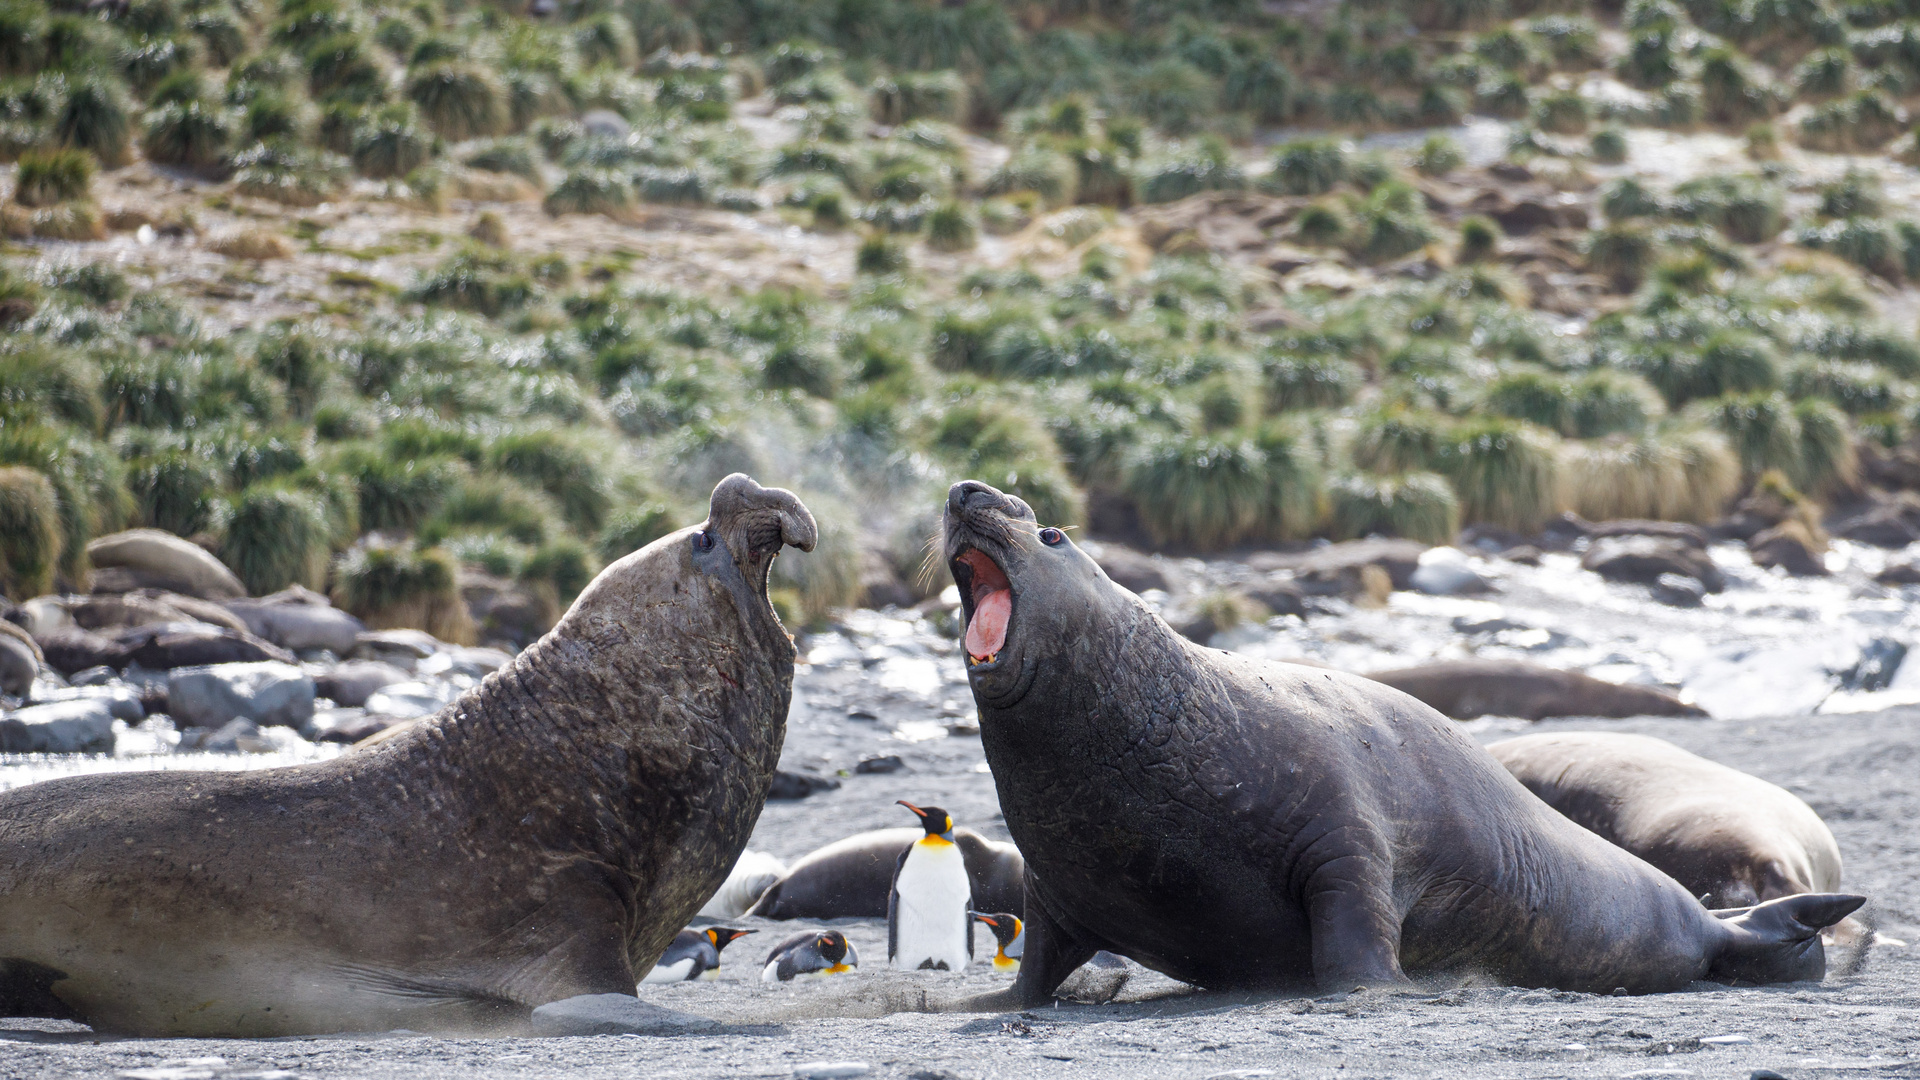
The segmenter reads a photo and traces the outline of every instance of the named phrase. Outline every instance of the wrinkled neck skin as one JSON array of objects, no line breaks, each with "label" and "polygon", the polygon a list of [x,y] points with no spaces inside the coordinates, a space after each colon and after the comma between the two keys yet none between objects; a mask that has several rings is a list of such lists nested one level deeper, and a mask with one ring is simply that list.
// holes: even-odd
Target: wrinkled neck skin
[{"label": "wrinkled neck skin", "polygon": [[[543,851],[551,873],[588,873],[618,895],[637,928],[641,911],[697,910],[738,856],[762,809],[782,746],[796,650],[765,597],[766,580],[780,537],[718,536],[702,551],[705,523],[662,538],[610,567],[576,601],[554,630],[462,698],[403,736],[340,760],[341,765],[400,785],[451,833],[441,840],[487,850],[535,847]],[[633,943],[637,953],[664,948],[664,940]]]}]

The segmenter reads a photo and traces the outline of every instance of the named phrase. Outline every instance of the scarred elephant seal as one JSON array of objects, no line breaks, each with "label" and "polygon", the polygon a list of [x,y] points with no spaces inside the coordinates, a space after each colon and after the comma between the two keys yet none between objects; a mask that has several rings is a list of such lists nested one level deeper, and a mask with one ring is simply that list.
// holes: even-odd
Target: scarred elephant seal
[{"label": "scarred elephant seal", "polygon": [[[1837,891],[1841,884],[1842,859],[1833,834],[1809,805],[1784,789],[1651,736],[1606,732],[1562,732],[1526,735],[1489,744],[1487,751],[1532,793],[1571,820],[1661,869],[1705,902],[1717,906],[1742,906],[1800,893]],[[1842,926],[1858,932],[1850,918]]]},{"label": "scarred elephant seal", "polygon": [[783,543],[811,550],[817,534],[812,516],[794,495],[733,474],[713,490],[708,521],[666,536],[606,568],[547,635],[430,720],[370,750],[307,766],[246,773],[161,772],[60,778],[0,794],[0,1015],[68,1017],[106,1031],[152,1036],[271,1036],[402,1027],[439,1033],[525,1030],[536,1007],[577,997],[606,1006],[606,995],[626,995],[724,877],[744,846],[766,799],[783,740],[796,651],[766,599],[766,576]]},{"label": "scarred elephant seal", "polygon": [[1327,991],[1405,982],[1410,974],[1480,972],[1511,984],[1592,992],[1677,990],[1699,979],[1765,983],[1823,976],[1821,930],[1865,902],[1857,896],[1809,894],[1713,913],[1667,875],[1560,816],[1528,792],[1452,722],[1409,696],[1358,676],[1225,654],[1186,642],[1135,596],[1118,587],[1058,529],[1039,527],[1026,503],[973,480],[951,488],[944,517],[944,552],[962,597],[967,669],[1005,822],[1026,860],[1026,950],[1014,992],[1023,1004],[1038,1004],[1098,949],[1113,951],[1181,980],[1216,989],[1314,984]]}]

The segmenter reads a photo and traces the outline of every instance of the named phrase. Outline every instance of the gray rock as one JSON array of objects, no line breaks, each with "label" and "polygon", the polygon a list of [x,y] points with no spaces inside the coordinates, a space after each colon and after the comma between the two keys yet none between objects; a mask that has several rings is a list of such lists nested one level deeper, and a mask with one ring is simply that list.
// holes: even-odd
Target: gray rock
[{"label": "gray rock", "polygon": [[102,685],[113,681],[118,677],[113,669],[103,666],[98,666],[74,673],[69,679],[69,685],[74,686],[89,686]]},{"label": "gray rock", "polygon": [[142,626],[121,631],[114,638],[128,649],[128,660],[150,670],[169,670],[180,667],[267,661],[291,663],[295,660],[290,652],[252,635],[200,622],[177,622]]},{"label": "gray rock", "polygon": [[512,662],[513,656],[497,648],[447,646],[435,654],[420,661],[415,670],[418,675],[439,677],[462,676],[479,679]]},{"label": "gray rock", "polygon": [[52,689],[36,692],[31,703],[37,705],[79,701],[99,701],[105,703],[113,717],[131,723],[139,723],[147,716],[141,693],[131,686],[116,683]]},{"label": "gray rock", "polygon": [[1099,545],[1095,561],[1112,581],[1138,594],[1156,589],[1170,593],[1177,591],[1177,582],[1168,573],[1164,561],[1120,545],[1107,543]]},{"label": "gray rock", "polygon": [[353,650],[366,627],[359,619],[333,607],[317,593],[296,586],[264,598],[230,601],[224,606],[245,623],[249,633],[290,650],[325,649],[342,656]]},{"label": "gray rock", "polygon": [[1920,560],[1911,560],[1903,562],[1890,563],[1874,577],[1877,582],[1884,585],[1911,585],[1920,584]]},{"label": "gray rock", "polygon": [[1706,592],[1717,593],[1725,588],[1724,578],[1705,551],[1679,539],[1638,535],[1601,538],[1593,542],[1582,559],[1582,568],[1598,573],[1607,580],[1654,584],[1662,574],[1677,574],[1698,580]]},{"label": "gray rock", "polygon": [[108,702],[97,698],[89,698],[32,706],[18,710],[0,719],[0,753],[103,753],[112,751],[114,742],[114,714]]},{"label": "gray rock", "polygon": [[855,774],[887,774],[901,771],[906,767],[903,759],[898,755],[887,755],[862,759],[855,767]]},{"label": "gray rock", "polygon": [[[31,638],[21,631],[17,634],[0,632],[0,693],[18,697],[27,695],[41,669],[40,651]],[[12,628],[11,622],[4,624]]]},{"label": "gray rock", "polygon": [[354,660],[342,663],[315,678],[317,695],[333,700],[339,705],[357,708],[364,706],[370,696],[386,687],[411,680],[411,673],[397,666],[377,661]]},{"label": "gray rock", "polygon": [[44,596],[25,601],[16,610],[20,625],[36,638],[64,629],[74,628],[76,624],[60,597]]},{"label": "gray rock", "polygon": [[247,595],[245,587],[232,572],[209,553],[181,537],[157,529],[135,529],[98,538],[87,545],[87,553],[96,570],[94,589],[103,592],[123,592],[145,587],[165,589],[206,600],[238,599]]},{"label": "gray rock", "polygon": [[796,800],[806,798],[817,792],[838,789],[841,785],[839,780],[781,770],[777,770],[768,796],[769,800]]},{"label": "gray rock", "polygon": [[1120,993],[1130,979],[1131,972],[1123,958],[1103,950],[1095,953],[1093,958],[1069,975],[1055,991],[1055,996],[1066,1000],[1095,1005],[1110,1003]]},{"label": "gray rock", "polygon": [[539,1006],[532,1011],[532,1027],[536,1035],[551,1036],[607,1035],[612,1034],[668,1035],[715,1029],[719,1025],[713,1020],[644,1003],[636,997],[622,994],[597,994],[577,996]]},{"label": "gray rock", "polygon": [[220,605],[181,594],[153,589],[143,589],[131,592],[59,598],[76,624],[83,629],[109,633],[129,628],[163,623],[202,622],[240,632],[246,632],[246,625]]},{"label": "gray rock", "polygon": [[1407,590],[1422,554],[1430,548],[1428,544],[1402,539],[1370,539],[1329,544],[1300,554],[1264,553],[1247,559],[1248,565],[1260,570],[1291,570],[1298,585],[1308,595],[1355,595],[1362,591],[1361,570],[1367,566],[1378,566],[1388,574],[1393,589]]},{"label": "gray rock", "polygon": [[317,711],[310,729],[314,741],[346,744],[350,745],[399,723],[407,723],[387,716],[370,714],[361,708],[336,708]]},{"label": "gray rock", "polygon": [[458,585],[469,612],[485,640],[507,640],[518,647],[528,645],[550,630],[562,612],[549,594],[544,595],[522,583],[462,568],[458,577]]},{"label": "gray rock", "polygon": [[34,639],[42,652],[47,667],[62,673],[71,673],[102,666],[114,669],[125,667],[129,661],[130,648],[114,639],[69,625],[38,636]]},{"label": "gray rock", "polygon": [[295,665],[274,662],[220,664],[173,669],[168,680],[169,709],[176,721],[194,726],[218,728],[239,717],[264,725],[283,725],[298,729],[306,727],[313,718],[316,692],[313,679]]},{"label": "gray rock", "polygon": [[1662,573],[1649,588],[1652,598],[1658,602],[1675,607],[1688,608],[1704,606],[1705,587],[1694,578],[1674,573]]},{"label": "gray rock", "polygon": [[364,707],[369,713],[378,714],[396,720],[413,719],[432,715],[459,696],[458,689],[444,683],[414,680],[388,685],[365,698]]},{"label": "gray rock", "polygon": [[869,1075],[872,1070],[868,1063],[859,1061],[816,1061],[797,1064],[793,1067],[794,1080],[851,1080]]},{"label": "gray rock", "polygon": [[1262,605],[1275,615],[1292,615],[1305,618],[1309,612],[1304,591],[1290,579],[1275,575],[1270,575],[1264,579],[1247,585],[1242,591],[1248,598]]},{"label": "gray rock", "polygon": [[369,659],[392,663],[411,670],[417,662],[439,651],[442,643],[423,631],[407,629],[371,631],[358,635],[355,647],[349,655],[357,659]]},{"label": "gray rock", "polygon": [[1823,557],[1826,545],[1798,521],[1788,521],[1753,536],[1747,543],[1755,565],[1764,568],[1781,568],[1794,577],[1829,576]]},{"label": "gray rock", "polygon": [[1456,556],[1442,559],[1425,558],[1410,576],[1409,583],[1413,590],[1429,595],[1444,596],[1476,595],[1492,591],[1493,585]]},{"label": "gray rock", "polygon": [[631,125],[617,113],[606,109],[591,109],[581,116],[580,122],[585,134],[589,136],[618,139],[624,139],[631,134]]},{"label": "gray rock", "polygon": [[[251,721],[243,718],[236,718],[214,729],[200,732],[193,748],[206,752],[223,753],[260,752],[268,747],[262,740],[259,726]],[[186,742],[183,738],[183,748]]]}]

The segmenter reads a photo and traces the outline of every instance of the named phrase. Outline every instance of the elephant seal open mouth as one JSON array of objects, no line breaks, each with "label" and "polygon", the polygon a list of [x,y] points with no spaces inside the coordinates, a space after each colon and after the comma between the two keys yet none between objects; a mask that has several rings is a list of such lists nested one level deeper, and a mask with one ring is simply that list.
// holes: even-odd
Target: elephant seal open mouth
[{"label": "elephant seal open mouth", "polygon": [[1676,991],[1699,979],[1752,983],[1821,978],[1825,959],[1818,933],[1865,902],[1860,896],[1804,893],[1751,907],[1710,912],[1669,876],[1562,817],[1528,792],[1450,720],[1405,694],[1359,676],[1220,653],[1186,641],[1057,530],[1039,526],[1026,503],[973,480],[949,490],[943,550],[962,597],[968,673],[1005,822],[1026,860],[1026,947],[1015,991],[1023,1004],[1038,1004],[1098,949],[1119,953],[1180,980],[1211,988],[1316,986],[1329,991],[1407,982],[1409,975],[1483,973],[1511,984],[1602,993]]},{"label": "elephant seal open mouth", "polygon": [[550,633],[440,713],[387,742],[323,763],[261,772],[106,774],[52,780],[0,794],[0,1014],[76,1018],[102,1031],[154,1036],[268,1036],[392,1029],[497,1033],[529,1029],[539,1006],[634,992],[637,982],[725,877],[750,835],[771,786],[791,698],[795,648],[766,599],[767,571],[784,544],[810,551],[818,532],[798,498],[735,473],[714,488],[707,521],[668,535],[606,568]]}]

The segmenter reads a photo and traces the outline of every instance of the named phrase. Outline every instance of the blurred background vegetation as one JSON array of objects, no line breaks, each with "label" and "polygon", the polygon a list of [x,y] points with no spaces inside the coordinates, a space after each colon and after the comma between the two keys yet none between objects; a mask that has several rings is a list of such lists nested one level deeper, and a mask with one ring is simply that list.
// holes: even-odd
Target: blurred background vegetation
[{"label": "blurred background vegetation", "polygon": [[[1920,346],[1881,314],[1920,272],[1920,234],[1870,168],[1805,183],[1783,153],[1909,154],[1905,106],[1920,89],[1920,8],[1906,0],[1632,0],[1625,7],[1512,0],[1399,0],[1314,4],[1116,0],[943,4],[911,0],[538,0],[530,8],[466,0],[0,0],[0,158],[13,162],[0,228],[9,241],[0,282],[0,585],[13,600],[84,581],[87,540],[135,524],[199,540],[259,593],[301,583],[376,623],[461,632],[455,583],[471,573],[519,583],[557,611],[606,563],[701,515],[710,484],[733,469],[799,488],[824,525],[819,553],[780,560],[779,603],[804,622],[843,604],[929,588],[918,569],[944,484],[974,475],[1027,497],[1042,517],[1188,552],[1380,533],[1444,542],[1466,523],[1529,532],[1559,511],[1709,522],[1760,478],[1796,499],[1842,499],[1857,486],[1860,456],[1907,446],[1916,417]],[[631,225],[648,207],[750,215],[809,235],[856,237],[847,273],[822,288],[697,290],[613,260],[524,251],[484,212],[406,287],[238,328],[208,317],[188,293],[146,287],[90,251],[133,227],[192,235],[193,223],[104,206],[96,191],[121,169],[187,177],[258,224],[205,242],[233,260],[296,259],[321,247],[299,216],[319,204],[389,201],[428,217],[535,199],[554,220],[598,213]],[[1506,227],[1446,195],[1505,178],[1555,185],[1595,212],[1544,226],[1578,289],[1554,302],[1518,271]],[[1238,198],[1272,210],[1259,235],[1297,264],[1342,266],[1360,287],[1293,287],[1155,209]],[[1739,140],[1747,166],[1673,186],[1595,178],[1648,129]],[[1472,162],[1445,133],[1357,151],[1354,135],[1451,129],[1471,114],[1508,120],[1498,163]],[[1045,274],[1008,253],[1051,243]],[[334,274],[342,296],[368,284]]]}]

